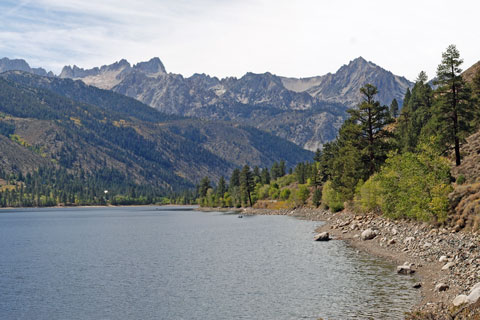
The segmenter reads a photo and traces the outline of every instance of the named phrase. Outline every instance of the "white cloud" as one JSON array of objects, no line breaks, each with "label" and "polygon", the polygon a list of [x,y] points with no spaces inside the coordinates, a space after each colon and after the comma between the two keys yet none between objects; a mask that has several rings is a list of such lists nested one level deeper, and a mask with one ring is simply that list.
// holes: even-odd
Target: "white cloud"
[{"label": "white cloud", "polygon": [[58,73],[62,66],[68,64],[90,67],[106,64],[125,58],[133,63],[159,55],[168,71],[189,75],[198,71],[218,76],[242,76],[246,71],[261,72],[270,71],[277,74],[301,77],[333,72],[344,64],[360,55],[397,74],[414,79],[421,69],[433,76],[443,50],[451,43],[457,44],[467,67],[480,59],[480,48],[476,16],[480,8],[476,1],[458,1],[455,5],[457,12],[452,14],[448,1],[410,1],[396,2],[376,0],[366,1],[343,0],[335,1],[311,0],[255,0],[243,1],[201,0],[197,1],[179,0],[157,1],[153,0],[131,1],[98,0],[94,2],[79,0],[39,0],[0,4],[4,13],[0,22],[0,55],[24,58],[35,66],[43,66]]}]

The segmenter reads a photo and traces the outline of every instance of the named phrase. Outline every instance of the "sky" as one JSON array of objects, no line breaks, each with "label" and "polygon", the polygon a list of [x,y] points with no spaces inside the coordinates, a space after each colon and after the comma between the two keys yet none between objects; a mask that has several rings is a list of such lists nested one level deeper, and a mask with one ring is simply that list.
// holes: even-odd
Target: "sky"
[{"label": "sky", "polygon": [[195,73],[204,73],[222,78],[229,76],[240,77],[247,72],[263,73],[267,71],[279,75],[293,77],[308,77],[334,72],[343,65],[360,56],[396,74],[414,80],[420,71],[424,70],[433,78],[442,55],[449,44],[456,44],[464,61],[464,70],[480,59],[480,31],[478,20],[480,0],[443,1],[415,0],[392,1],[388,0],[199,0],[140,0],[132,1],[94,0],[0,0],[0,57],[25,59],[32,67],[42,67],[58,74],[65,64],[87,68],[109,64],[124,58],[132,64],[159,56],[168,71],[189,76]]}]

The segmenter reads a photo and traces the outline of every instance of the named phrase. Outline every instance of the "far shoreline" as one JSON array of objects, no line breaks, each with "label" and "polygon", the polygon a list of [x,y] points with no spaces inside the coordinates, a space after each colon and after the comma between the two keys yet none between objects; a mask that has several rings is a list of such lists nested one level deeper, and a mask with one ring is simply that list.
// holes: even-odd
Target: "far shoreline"
[{"label": "far shoreline", "polygon": [[137,205],[82,205],[74,206],[76,205],[68,206],[57,205],[55,206],[43,206],[39,207],[35,206],[27,207],[0,207],[0,211],[4,210],[27,209],[55,209],[86,208],[111,208],[134,207],[189,207],[196,208],[200,206],[196,205],[189,205],[167,204],[146,204],[142,205]]}]

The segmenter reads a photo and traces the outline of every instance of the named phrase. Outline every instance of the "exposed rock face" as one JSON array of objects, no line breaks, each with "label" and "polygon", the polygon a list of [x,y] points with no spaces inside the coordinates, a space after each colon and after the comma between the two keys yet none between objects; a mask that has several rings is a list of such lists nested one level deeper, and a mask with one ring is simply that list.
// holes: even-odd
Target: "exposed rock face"
[{"label": "exposed rock face", "polygon": [[407,88],[414,85],[404,77],[397,76],[388,71],[361,57],[360,57],[343,66],[335,73],[322,76],[303,79],[282,78],[286,87],[298,92],[307,92],[311,95],[325,101],[341,103],[353,107],[361,101],[361,95],[359,89],[367,83],[375,85],[379,90],[378,99],[383,104],[390,104],[394,97],[401,104]]},{"label": "exposed rock face", "polygon": [[36,74],[42,76],[54,76],[54,75],[51,71],[49,72],[42,68],[31,68],[25,60],[21,59],[13,59],[4,58],[0,59],[0,73],[8,71],[22,71]]},{"label": "exposed rock face", "polygon": [[133,70],[134,69],[138,70],[146,74],[153,75],[157,75],[166,74],[166,70],[163,64],[159,58],[155,57],[150,60],[146,62],[140,62],[133,66]]},{"label": "exposed rock face", "polygon": [[166,113],[207,119],[224,120],[246,123],[284,138],[310,150],[321,148],[324,143],[334,139],[341,125],[347,116],[346,109],[360,102],[359,88],[369,82],[379,86],[379,98],[382,103],[390,103],[394,97],[401,102],[404,93],[411,83],[361,58],[355,60],[334,74],[304,79],[284,78],[268,73],[261,74],[249,73],[238,79],[233,77],[221,79],[203,74],[195,74],[187,79],[178,74],[167,73],[159,58],[154,58],[147,62],[141,62],[131,67],[129,63],[123,60],[109,66],[84,70],[77,67],[65,67],[59,77],[79,79],[88,84],[107,89],[135,98]]}]

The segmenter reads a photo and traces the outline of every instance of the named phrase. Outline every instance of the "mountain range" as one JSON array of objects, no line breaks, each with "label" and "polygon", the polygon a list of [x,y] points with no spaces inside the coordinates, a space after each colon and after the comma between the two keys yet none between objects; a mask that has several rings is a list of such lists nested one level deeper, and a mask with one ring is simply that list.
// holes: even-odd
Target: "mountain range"
[{"label": "mountain range", "polygon": [[397,76],[362,58],[355,59],[333,74],[301,79],[281,77],[267,72],[263,74],[248,73],[240,78],[232,77],[221,79],[203,74],[195,74],[189,77],[167,72],[159,57],[132,65],[124,59],[110,65],[89,69],[66,66],[58,76],[41,68],[31,68],[25,60],[2,58],[0,63],[0,142],[3,151],[0,168],[6,172],[13,171],[30,172],[39,166],[59,166],[68,170],[94,173],[98,168],[107,167],[114,168],[127,179],[138,184],[152,184],[165,189],[176,189],[192,186],[204,176],[215,178],[229,175],[234,168],[244,165],[266,167],[283,158],[289,167],[312,158],[312,151],[334,138],[347,115],[346,110],[360,101],[359,88],[368,82],[378,85],[380,102],[387,104],[394,98],[401,102],[404,91],[413,84],[404,78]]},{"label": "mountain range", "polygon": [[347,116],[346,110],[361,101],[360,88],[368,82],[377,86],[379,90],[378,98],[381,103],[388,104],[395,98],[401,105],[405,91],[414,84],[403,77],[397,76],[360,57],[341,67],[336,73],[310,78],[291,78],[281,77],[267,72],[262,74],[248,73],[240,78],[231,77],[220,79],[203,74],[195,74],[190,77],[184,77],[180,74],[168,73],[160,59],[156,58],[133,65],[124,59],[110,65],[89,69],[83,69],[76,66],[65,66],[58,77],[81,80],[86,84],[113,91],[136,99],[165,113],[209,119],[233,121],[254,126],[259,129],[270,132],[312,151],[335,138],[339,128]]}]

